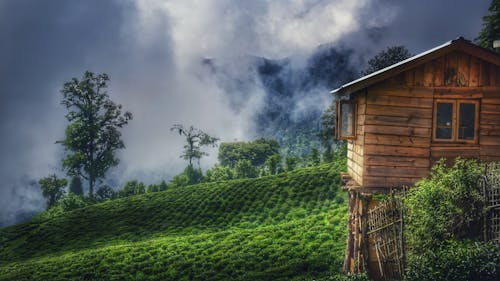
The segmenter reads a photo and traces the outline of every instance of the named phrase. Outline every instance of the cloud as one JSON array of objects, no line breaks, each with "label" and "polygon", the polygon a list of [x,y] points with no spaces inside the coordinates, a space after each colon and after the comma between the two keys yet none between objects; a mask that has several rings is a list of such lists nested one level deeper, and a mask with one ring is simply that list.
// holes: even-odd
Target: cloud
[{"label": "cloud", "polygon": [[[264,91],[252,65],[256,55],[276,59],[290,56],[295,68],[304,64],[308,55],[320,44],[327,43],[355,47],[362,63],[364,58],[387,46],[405,44],[414,52],[422,51],[455,37],[459,34],[472,38],[480,28],[481,16],[486,13],[488,2],[446,1],[344,0],[333,1],[319,0],[270,1],[190,0],[176,1],[144,0],[111,1],[90,0],[20,1],[0,1],[0,136],[0,179],[0,225],[16,222],[26,214],[42,209],[45,203],[33,182],[50,173],[64,174],[59,164],[64,152],[54,142],[64,136],[65,120],[59,92],[63,82],[73,77],[80,77],[85,70],[108,73],[111,78],[109,92],[112,99],[134,113],[134,118],[122,132],[127,148],[119,153],[121,164],[109,174],[120,182],[135,178],[151,183],[178,173],[186,163],[179,158],[184,140],[168,130],[172,124],[179,123],[195,126],[226,141],[249,139],[254,136],[253,114],[263,105]],[[320,108],[329,100],[313,91],[307,99],[298,101],[293,109],[299,116],[310,107]],[[221,66],[226,76],[214,75],[207,62]],[[211,156],[201,161],[205,168],[216,161],[216,151],[211,150]],[[234,93],[242,86],[244,94]]]}]

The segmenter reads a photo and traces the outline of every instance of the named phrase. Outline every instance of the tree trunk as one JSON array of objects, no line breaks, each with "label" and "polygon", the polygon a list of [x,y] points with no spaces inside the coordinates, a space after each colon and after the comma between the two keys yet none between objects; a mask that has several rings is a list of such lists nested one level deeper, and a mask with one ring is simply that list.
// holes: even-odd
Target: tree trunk
[{"label": "tree trunk", "polygon": [[92,198],[93,198],[93,193],[95,182],[95,178],[92,176],[90,176],[89,179],[89,197]]}]

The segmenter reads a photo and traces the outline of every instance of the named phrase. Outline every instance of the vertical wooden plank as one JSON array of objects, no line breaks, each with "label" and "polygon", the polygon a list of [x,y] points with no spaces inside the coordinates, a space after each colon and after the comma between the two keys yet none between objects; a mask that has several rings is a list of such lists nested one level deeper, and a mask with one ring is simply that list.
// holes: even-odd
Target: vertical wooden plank
[{"label": "vertical wooden plank", "polygon": [[458,56],[458,63],[457,82],[458,86],[462,86],[466,87],[469,86],[469,71],[470,65],[469,67],[470,61],[470,55],[463,53],[459,53]]},{"label": "vertical wooden plank", "polygon": [[489,86],[490,84],[490,77],[488,63],[484,62],[486,61],[481,61],[480,76],[480,86]]},{"label": "vertical wooden plank", "polygon": [[424,81],[424,65],[421,65],[415,68],[415,78],[414,85],[417,86],[422,86]]},{"label": "vertical wooden plank", "polygon": [[410,86],[414,86],[414,84],[415,74],[413,68],[412,70],[409,70],[405,72],[406,76],[406,85],[412,87]]},{"label": "vertical wooden plank", "polygon": [[498,73],[498,69],[495,65],[491,64],[489,64],[489,74],[490,86],[498,86],[499,82],[500,84],[499,78],[497,74]]},{"label": "vertical wooden plank", "polygon": [[428,86],[432,88],[434,79],[435,71],[434,61],[429,61],[431,62],[427,62],[424,66],[424,86]]},{"label": "vertical wooden plank", "polygon": [[456,52],[452,52],[446,56],[445,80],[445,85],[448,86],[458,86],[458,57]]},{"label": "vertical wooden plank", "polygon": [[440,57],[434,61],[435,63],[435,69],[434,82],[434,86],[438,87],[443,86],[444,86],[444,82],[445,64],[445,59],[444,57]]},{"label": "vertical wooden plank", "polygon": [[480,85],[480,80],[479,82],[480,76],[480,66],[481,68],[480,60],[473,56],[471,56],[470,65],[470,71],[469,86],[472,87],[476,87]]}]

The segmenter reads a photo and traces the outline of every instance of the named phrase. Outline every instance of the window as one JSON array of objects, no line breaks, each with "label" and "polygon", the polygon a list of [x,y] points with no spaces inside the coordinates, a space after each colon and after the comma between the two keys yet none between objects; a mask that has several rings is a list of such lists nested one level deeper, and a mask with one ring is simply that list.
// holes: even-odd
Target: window
[{"label": "window", "polygon": [[337,119],[337,137],[340,139],[356,139],[356,103],[353,101],[339,101],[337,105],[338,116]]},{"label": "window", "polygon": [[442,142],[454,142],[477,143],[478,112],[479,108],[479,102],[476,100],[436,100],[434,104],[434,120],[433,141]]}]

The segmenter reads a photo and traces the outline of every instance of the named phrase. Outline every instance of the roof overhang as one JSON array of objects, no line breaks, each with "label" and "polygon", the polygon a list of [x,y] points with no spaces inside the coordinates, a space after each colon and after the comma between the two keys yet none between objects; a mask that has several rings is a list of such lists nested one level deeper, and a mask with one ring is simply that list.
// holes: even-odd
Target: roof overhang
[{"label": "roof overhang", "polygon": [[452,51],[457,50],[477,56],[479,58],[496,65],[500,65],[500,54],[496,53],[484,48],[480,47],[461,37],[448,42],[429,50],[397,63],[375,72],[343,85],[329,93],[339,95],[351,94],[383,80],[418,66]]}]

